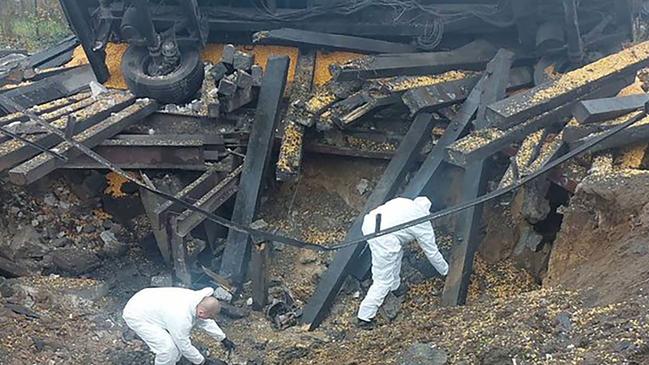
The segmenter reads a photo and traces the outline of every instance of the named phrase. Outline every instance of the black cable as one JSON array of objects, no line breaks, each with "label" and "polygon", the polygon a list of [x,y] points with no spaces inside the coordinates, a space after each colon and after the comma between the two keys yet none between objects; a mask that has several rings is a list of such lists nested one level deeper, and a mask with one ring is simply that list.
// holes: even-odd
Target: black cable
[{"label": "black cable", "polygon": [[42,146],[18,134],[13,133],[5,127],[0,127],[0,132],[10,137],[18,140],[42,152],[50,154],[56,158],[63,161],[67,161],[67,157],[60,155],[60,154]]},{"label": "black cable", "polygon": [[522,179],[509,187],[496,190],[477,198],[446,209],[441,210],[408,222],[383,230],[340,244],[325,245],[306,242],[256,229],[231,221],[195,206],[186,201],[147,185],[132,177],[123,170],[105,159],[89,148],[78,142],[66,136],[63,132],[47,123],[33,113],[25,110],[24,114],[34,121],[44,126],[47,130],[56,135],[83,153],[108,169],[150,192],[163,197],[188,209],[202,214],[208,219],[221,225],[266,241],[277,242],[300,248],[304,248],[322,251],[332,251],[363,243],[370,239],[376,238],[429,221],[438,219],[504,195],[539,177],[555,167],[609,138],[647,116],[646,110],[614,128],[604,133],[554,161],[548,164],[540,170]]}]

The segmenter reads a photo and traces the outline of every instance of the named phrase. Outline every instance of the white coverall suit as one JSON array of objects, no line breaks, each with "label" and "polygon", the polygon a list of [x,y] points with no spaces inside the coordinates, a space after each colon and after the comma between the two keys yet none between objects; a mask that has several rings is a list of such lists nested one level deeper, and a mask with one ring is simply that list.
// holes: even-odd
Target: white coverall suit
[{"label": "white coverall suit", "polygon": [[[369,321],[373,319],[388,293],[397,289],[400,285],[400,274],[403,251],[402,245],[416,239],[428,259],[438,272],[445,276],[448,272],[448,264],[438,250],[431,222],[425,222],[387,235],[368,240],[372,261],[372,276],[373,282],[359,308],[358,319],[365,321]],[[363,218],[362,233],[366,235],[376,232],[375,226],[377,214],[381,214],[380,230],[384,230],[429,214],[431,203],[427,197],[419,197],[413,200],[405,198],[396,198],[373,210]]]},{"label": "white coverall suit", "polygon": [[192,344],[190,338],[190,332],[195,325],[206,331],[209,335],[220,342],[227,337],[213,319],[204,320],[196,317],[196,307],[202,299],[212,295],[214,291],[211,287],[196,291],[182,288],[146,288],[135,294],[128,302],[123,311],[123,317],[128,326],[146,343],[155,355],[155,365],[169,365],[176,364],[183,356],[193,364],[200,364],[204,361],[204,357]]}]

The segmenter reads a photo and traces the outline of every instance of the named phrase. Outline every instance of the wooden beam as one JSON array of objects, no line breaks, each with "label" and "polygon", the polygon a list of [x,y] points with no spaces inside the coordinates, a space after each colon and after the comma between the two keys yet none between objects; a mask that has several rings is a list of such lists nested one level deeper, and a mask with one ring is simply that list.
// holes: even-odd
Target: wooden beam
[{"label": "wooden beam", "polygon": [[649,42],[644,42],[612,55],[608,56],[574,71],[568,73],[554,81],[542,84],[525,92],[517,94],[489,106],[486,115],[488,121],[491,125],[500,129],[505,129],[522,123],[529,119],[575,101],[583,99],[587,95],[612,83],[630,76],[634,77],[637,71],[649,65]]},{"label": "wooden beam", "polygon": [[[135,97],[129,93],[118,93],[105,95],[91,105],[70,115],[76,120],[75,131],[80,133],[109,117],[113,113],[118,111],[131,104],[135,101]],[[37,155],[41,152],[20,141],[12,140],[0,144],[0,171],[5,170]],[[45,147],[49,148],[55,145],[60,141],[60,137],[50,133],[28,136],[26,138],[33,142]],[[52,121],[51,125],[62,130],[64,129],[67,123],[67,117]]]},{"label": "wooden beam", "polygon": [[187,250],[185,246],[184,238],[177,234],[177,217],[173,216],[169,217],[169,224],[167,225],[168,233],[170,240],[171,250],[173,261],[174,272],[177,279],[186,287],[191,287],[192,282],[188,259]]},{"label": "wooden beam", "polygon": [[[249,225],[254,218],[263,186],[264,174],[269,162],[274,140],[274,135],[280,116],[280,106],[284,93],[290,60],[286,57],[271,57],[268,62],[258,100],[254,123],[250,135],[238,192],[231,220],[240,224]],[[232,229],[229,230],[220,270],[220,274],[239,284],[243,282],[246,272],[246,267],[249,256],[249,235]]]},{"label": "wooden beam", "polygon": [[[555,125],[563,125],[570,116],[575,103],[578,99],[570,103],[564,104],[552,110],[539,115],[513,128],[502,130],[495,128],[489,128],[477,131],[468,135],[447,148],[445,159],[448,162],[458,166],[465,166],[470,160],[482,160],[506,148],[512,144],[521,141],[532,132]],[[633,82],[634,76],[626,76],[591,92],[579,99],[591,99],[609,97],[616,94],[623,88]]]},{"label": "wooden beam", "polygon": [[[432,185],[440,169],[444,155],[444,149],[458,138],[466,129],[477,112],[488,103],[494,101],[494,97],[503,97],[507,85],[513,60],[513,53],[502,48],[488,64],[486,71],[476,86],[471,92],[458,113],[452,117],[451,121],[444,134],[434,147],[416,174],[405,188],[402,196],[410,198],[415,198],[421,195],[426,195],[435,203],[441,199],[437,194],[438,189],[432,189]],[[353,272],[354,276],[360,280],[366,276],[370,269],[371,259],[369,249],[365,249],[361,254]]]},{"label": "wooden beam", "polygon": [[464,132],[478,110],[482,102],[482,97],[486,89],[493,88],[504,85],[498,80],[507,77],[512,60],[510,52],[502,50],[497,54],[487,67],[491,72],[484,75],[473,89],[457,114],[451,120],[451,122],[438,142],[433,148],[420,168],[411,180],[404,191],[404,197],[414,198],[424,193],[431,191],[431,184],[435,175],[444,159],[445,153],[445,149],[458,139]]},{"label": "wooden beam", "polygon": [[446,52],[412,53],[378,55],[365,57],[333,68],[334,80],[341,81],[381,78],[396,76],[431,75],[452,70],[481,70],[490,61],[498,50],[493,45],[485,41],[479,40],[457,49]]},{"label": "wooden beam", "polygon": [[[393,197],[403,182],[409,170],[419,154],[420,149],[427,140],[432,128],[432,115],[427,113],[420,113],[416,117],[394,156],[384,171],[382,176],[366,202],[362,212],[357,217],[346,236],[346,242],[362,236],[361,226],[366,213],[384,203]],[[315,329],[326,316],[334,300],[351,269],[356,265],[358,255],[362,252],[366,244],[353,245],[337,251],[334,258],[321,278],[315,291],[304,308],[302,322],[308,325],[310,330]]]},{"label": "wooden beam", "polygon": [[[194,203],[195,206],[209,212],[213,212],[221,206],[236,193],[238,189],[239,178],[244,166],[239,166]],[[187,209],[177,219],[177,232],[182,237],[188,236],[190,232],[206,219],[205,215],[195,211]]]},{"label": "wooden beam", "polygon": [[315,50],[301,50],[297,62],[294,81],[291,86],[291,94],[289,98],[289,107],[282,124],[283,128],[282,138],[278,160],[276,166],[276,179],[279,181],[295,181],[299,175],[301,167],[305,126],[297,121],[305,118],[303,109],[301,102],[310,92],[314,74],[315,60]]},{"label": "wooden beam", "polygon": [[[621,147],[644,141],[645,143],[649,138],[649,117],[645,117],[636,123],[612,136],[588,149],[592,153],[614,148]],[[599,132],[587,136],[573,142],[569,143],[570,148],[573,149],[584,144],[588,143],[593,139],[599,137],[603,132]],[[629,116],[626,120],[630,119],[633,116]]]},{"label": "wooden beam", "polygon": [[[164,200],[160,197],[146,189],[140,188],[139,190],[141,199],[145,212],[151,223],[152,230],[160,252],[165,262],[168,264],[172,264],[172,257],[170,241],[167,228],[165,224],[161,224],[158,220],[158,216],[152,213]],[[146,174],[142,174],[142,179],[145,184],[151,188],[155,188],[153,183]]]},{"label": "wooden beam", "polygon": [[[480,234],[480,224],[482,213],[482,204],[463,210],[460,214],[455,231],[456,243],[453,248],[449,262],[449,272],[446,278],[444,289],[442,293],[441,304],[446,306],[465,305],[471,275],[474,256],[481,239]],[[470,201],[484,194],[486,189],[486,182],[485,173],[487,169],[484,161],[478,160],[470,163],[465,169],[462,190],[461,201]]]},{"label": "wooden beam", "polygon": [[609,120],[626,114],[635,110],[641,109],[649,99],[649,94],[640,94],[636,95],[632,95],[608,98],[581,101],[576,104],[573,111],[573,115],[578,122],[583,124],[599,122]]},{"label": "wooden beam", "polygon": [[[74,136],[74,139],[88,147],[94,147],[106,139],[118,133],[128,126],[141,120],[148,115],[152,114],[157,109],[157,103],[150,99],[139,99],[134,104],[129,106],[101,122]],[[43,153],[30,160],[25,162],[9,171],[9,177],[11,182],[18,185],[27,185],[37,180],[58,168],[64,166],[65,162],[57,159],[49,154]],[[83,153],[64,141],[53,149],[53,150],[69,159],[80,155]]]}]

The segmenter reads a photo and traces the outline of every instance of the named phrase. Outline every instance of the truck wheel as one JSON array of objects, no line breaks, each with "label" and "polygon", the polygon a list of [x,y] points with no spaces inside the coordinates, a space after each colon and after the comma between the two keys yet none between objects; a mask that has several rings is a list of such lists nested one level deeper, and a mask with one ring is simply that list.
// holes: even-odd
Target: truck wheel
[{"label": "truck wheel", "polygon": [[129,46],[122,59],[121,67],[123,76],[128,87],[135,96],[142,97],[147,97],[155,99],[162,103],[169,104],[183,104],[191,101],[201,86],[204,76],[204,67],[198,49],[192,47],[180,49],[181,55],[180,65],[174,71],[167,75],[153,77],[148,75],[145,71],[150,56],[146,47]]}]

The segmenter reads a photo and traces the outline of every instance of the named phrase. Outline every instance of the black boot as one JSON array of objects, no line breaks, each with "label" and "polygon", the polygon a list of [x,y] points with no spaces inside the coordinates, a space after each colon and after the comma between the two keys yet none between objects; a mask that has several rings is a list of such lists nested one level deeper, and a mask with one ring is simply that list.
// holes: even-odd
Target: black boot
[{"label": "black boot", "polygon": [[397,289],[391,292],[397,297],[401,297],[407,294],[409,288],[406,283],[401,283]]},{"label": "black boot", "polygon": [[358,328],[365,330],[373,330],[375,327],[375,322],[374,320],[368,321],[357,319],[357,323],[356,324]]}]

